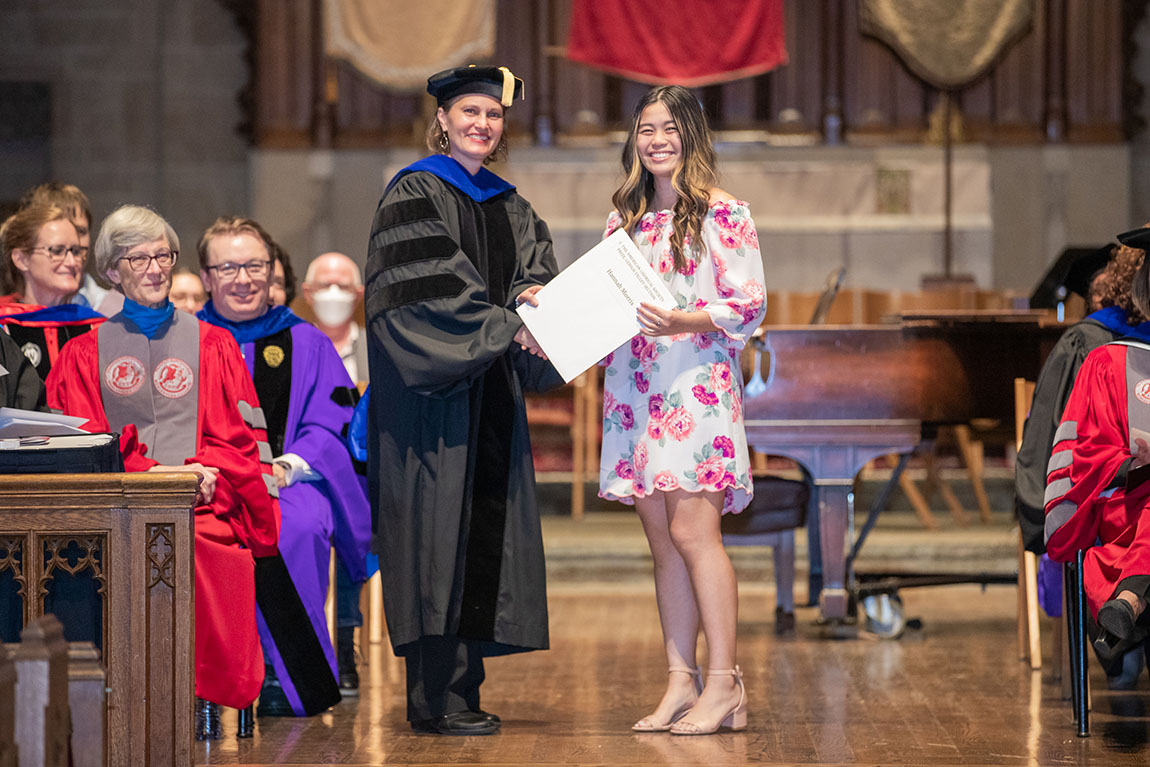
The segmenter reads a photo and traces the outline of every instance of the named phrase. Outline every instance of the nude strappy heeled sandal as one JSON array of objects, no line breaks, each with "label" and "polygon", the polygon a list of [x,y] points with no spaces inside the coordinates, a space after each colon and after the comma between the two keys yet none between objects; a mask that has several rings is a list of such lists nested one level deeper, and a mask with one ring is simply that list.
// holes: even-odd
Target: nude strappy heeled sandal
[{"label": "nude strappy heeled sandal", "polygon": [[708,670],[707,675],[731,675],[735,677],[740,693],[738,703],[712,728],[706,729],[695,723],[682,719],[673,723],[669,730],[674,735],[704,735],[711,734],[721,729],[736,731],[745,729],[747,722],[747,705],[745,688],[740,667],[736,665],[733,669]]},{"label": "nude strappy heeled sandal", "polygon": [[660,725],[654,724],[649,717],[645,717],[634,724],[631,729],[637,732],[666,732],[670,730],[673,724],[686,715],[697,702],[697,697],[702,691],[702,674],[700,668],[672,667],[668,669],[668,673],[685,673],[692,677],[695,683],[696,695],[695,700],[683,706],[673,714],[670,720],[666,724]]}]

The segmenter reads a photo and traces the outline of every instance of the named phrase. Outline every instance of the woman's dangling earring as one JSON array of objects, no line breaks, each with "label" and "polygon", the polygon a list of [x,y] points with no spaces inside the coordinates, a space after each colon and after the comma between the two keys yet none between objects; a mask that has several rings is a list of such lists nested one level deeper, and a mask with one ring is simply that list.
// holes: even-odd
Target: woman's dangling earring
[{"label": "woman's dangling earring", "polygon": [[442,153],[449,153],[450,145],[449,140],[446,133],[441,132],[438,140],[438,144],[439,148]]}]

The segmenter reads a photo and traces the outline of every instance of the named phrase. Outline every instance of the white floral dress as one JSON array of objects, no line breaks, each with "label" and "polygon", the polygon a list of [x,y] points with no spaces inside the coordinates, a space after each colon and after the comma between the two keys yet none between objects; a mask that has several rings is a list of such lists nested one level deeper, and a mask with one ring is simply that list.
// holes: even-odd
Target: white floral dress
[{"label": "white floral dress", "polygon": [[[702,254],[685,253],[689,261],[681,272],[674,270],[670,246],[672,212],[647,213],[641,220],[633,237],[637,247],[663,278],[682,311],[706,310],[718,331],[653,337],[638,334],[606,358],[603,416],[603,435],[599,496],[629,504],[658,490],[724,491],[723,512],[740,512],[753,496],[749,458],[742,414],[742,378],[738,360],[748,335],[760,325],[765,313],[764,271],[756,233],[746,202],[720,201],[712,203],[702,225]],[[605,237],[619,228],[622,218],[614,211],[608,218]]]}]

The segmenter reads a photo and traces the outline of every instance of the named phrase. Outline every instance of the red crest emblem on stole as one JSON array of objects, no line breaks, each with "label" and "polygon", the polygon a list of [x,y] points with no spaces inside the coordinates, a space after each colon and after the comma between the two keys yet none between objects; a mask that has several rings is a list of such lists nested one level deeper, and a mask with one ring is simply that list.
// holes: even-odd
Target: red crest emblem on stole
[{"label": "red crest emblem on stole", "polygon": [[1143,379],[1136,384],[1134,388],[1134,393],[1138,400],[1145,404],[1150,404],[1150,379]]},{"label": "red crest emblem on stole", "polygon": [[167,398],[174,399],[185,396],[191,389],[194,381],[194,375],[189,364],[179,358],[167,358],[158,364],[153,374],[153,382],[158,392]]},{"label": "red crest emblem on stole", "polygon": [[129,396],[139,390],[145,378],[145,370],[141,361],[137,358],[126,354],[115,359],[106,367],[104,374],[104,380],[109,389],[116,394],[123,396]]}]

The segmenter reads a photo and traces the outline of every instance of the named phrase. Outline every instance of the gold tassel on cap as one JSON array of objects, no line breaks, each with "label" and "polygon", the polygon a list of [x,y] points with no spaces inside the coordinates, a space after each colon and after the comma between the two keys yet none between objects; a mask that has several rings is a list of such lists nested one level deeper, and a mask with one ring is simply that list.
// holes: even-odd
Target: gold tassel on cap
[{"label": "gold tassel on cap", "polygon": [[515,85],[515,77],[507,67],[502,66],[497,69],[503,73],[503,79],[501,99],[501,104],[505,107],[511,107],[513,100]]}]

